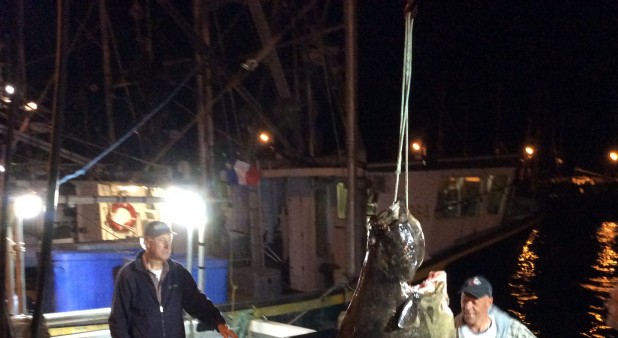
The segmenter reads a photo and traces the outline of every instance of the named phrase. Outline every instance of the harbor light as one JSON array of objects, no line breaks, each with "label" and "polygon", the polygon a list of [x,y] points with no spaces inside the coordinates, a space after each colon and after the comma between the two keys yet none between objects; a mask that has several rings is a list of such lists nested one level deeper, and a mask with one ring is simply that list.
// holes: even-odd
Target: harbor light
[{"label": "harbor light", "polygon": [[527,159],[531,159],[533,158],[535,153],[535,149],[533,146],[527,145],[526,147],[525,145],[524,152]]},{"label": "harbor light", "polygon": [[262,131],[258,134],[258,139],[260,143],[264,144],[268,144],[271,143],[272,139],[271,135],[269,133]]},{"label": "harbor light", "polygon": [[417,160],[423,160],[424,162],[424,158],[426,155],[426,148],[425,146],[420,139],[415,139],[417,140],[412,141],[410,145],[410,150],[414,159]]},{"label": "harbor light", "polygon": [[26,111],[34,111],[38,109],[38,105],[35,102],[31,101],[27,103],[26,103],[23,108]]},{"label": "harbor light", "polygon": [[614,163],[618,162],[618,151],[614,150],[613,150],[609,152],[609,156],[610,160]]},{"label": "harbor light", "polygon": [[14,94],[15,90],[15,88],[11,85],[5,85],[3,89],[5,90],[1,91],[0,92],[0,100],[6,103],[10,103],[11,102],[11,98],[10,97]]},{"label": "harbor light", "polygon": [[4,89],[6,93],[10,95],[14,94],[15,90],[15,88],[11,85],[6,85]]}]

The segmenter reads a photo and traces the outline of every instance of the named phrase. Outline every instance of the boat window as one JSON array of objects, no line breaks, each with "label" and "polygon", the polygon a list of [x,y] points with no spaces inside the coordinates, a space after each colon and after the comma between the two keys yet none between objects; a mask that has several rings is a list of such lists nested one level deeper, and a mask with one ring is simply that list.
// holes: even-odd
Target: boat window
[{"label": "boat window", "polygon": [[452,218],[478,215],[483,213],[488,214],[495,215],[499,213],[508,190],[509,179],[507,175],[490,175],[486,177],[472,176],[463,176],[459,177],[451,176],[442,178],[437,200],[436,218]]},{"label": "boat window", "polygon": [[508,185],[508,177],[505,175],[489,175],[487,182],[487,198],[486,209],[487,213],[492,214],[498,214],[506,193]]},{"label": "boat window", "polygon": [[461,186],[461,202],[462,208],[461,212],[463,216],[470,216],[477,215],[480,213],[482,201],[481,180],[478,176],[468,176],[463,179],[463,183]]},{"label": "boat window", "polygon": [[460,196],[459,185],[458,181],[456,177],[447,177],[442,180],[439,192],[438,193],[437,209],[435,214],[437,218],[444,218],[459,217],[461,213],[460,202],[459,204]]}]

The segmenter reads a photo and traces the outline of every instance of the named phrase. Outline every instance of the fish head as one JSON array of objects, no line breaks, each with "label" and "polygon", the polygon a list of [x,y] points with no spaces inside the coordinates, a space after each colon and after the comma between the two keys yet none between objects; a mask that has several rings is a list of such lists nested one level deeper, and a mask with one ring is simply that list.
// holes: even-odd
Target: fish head
[{"label": "fish head", "polygon": [[389,208],[378,215],[369,223],[368,240],[368,250],[370,255],[373,256],[379,267],[385,274],[403,281],[411,280],[424,259],[425,249],[425,241],[423,232],[419,221],[411,215],[401,201],[397,201]]}]

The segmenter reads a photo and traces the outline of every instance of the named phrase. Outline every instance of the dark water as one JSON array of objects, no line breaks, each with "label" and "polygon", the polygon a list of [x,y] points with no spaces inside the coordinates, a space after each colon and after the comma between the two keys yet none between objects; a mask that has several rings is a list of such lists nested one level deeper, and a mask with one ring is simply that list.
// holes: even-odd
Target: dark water
[{"label": "dark water", "polygon": [[550,209],[542,221],[520,235],[471,255],[447,267],[450,304],[455,314],[459,313],[459,296],[457,292],[464,279],[475,274],[482,274],[490,280],[494,287],[494,303],[518,318],[540,337],[618,337],[618,331],[613,331],[604,324],[605,311],[603,303],[607,295],[616,272],[618,257],[616,240],[618,235],[618,210],[578,205],[562,205]]}]

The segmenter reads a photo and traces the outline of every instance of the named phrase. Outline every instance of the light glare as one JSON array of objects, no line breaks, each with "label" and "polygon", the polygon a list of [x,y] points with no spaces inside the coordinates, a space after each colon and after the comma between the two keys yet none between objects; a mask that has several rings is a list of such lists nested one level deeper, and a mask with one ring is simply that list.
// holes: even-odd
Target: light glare
[{"label": "light glare", "polygon": [[165,212],[174,224],[181,225],[190,228],[201,226],[206,223],[206,206],[202,197],[195,192],[176,187],[172,187],[167,189],[165,196],[166,202],[164,208]]},{"label": "light glare", "polygon": [[15,201],[15,205],[14,206],[16,215],[21,218],[24,219],[32,218],[38,215],[42,211],[43,207],[42,199],[38,196],[33,194],[29,194],[18,197]]}]

